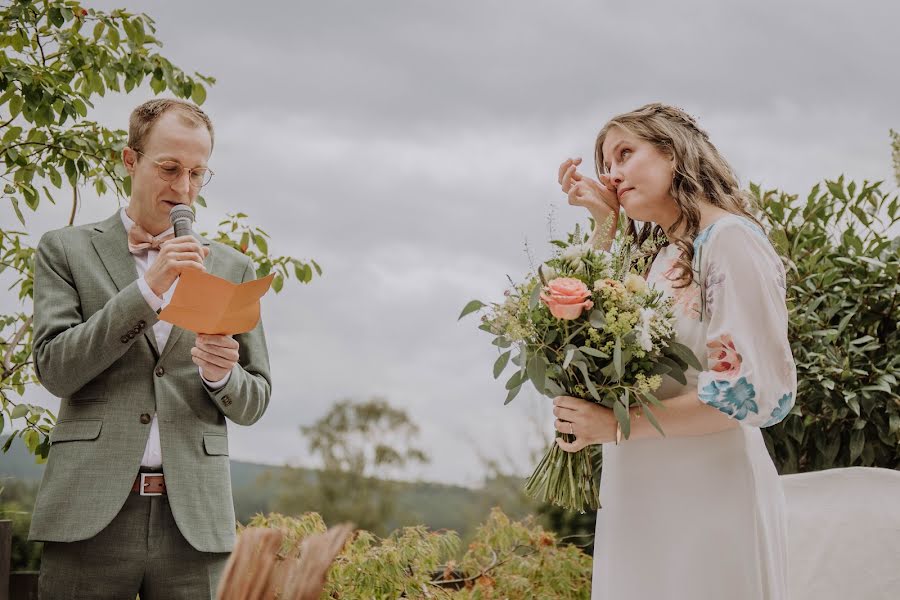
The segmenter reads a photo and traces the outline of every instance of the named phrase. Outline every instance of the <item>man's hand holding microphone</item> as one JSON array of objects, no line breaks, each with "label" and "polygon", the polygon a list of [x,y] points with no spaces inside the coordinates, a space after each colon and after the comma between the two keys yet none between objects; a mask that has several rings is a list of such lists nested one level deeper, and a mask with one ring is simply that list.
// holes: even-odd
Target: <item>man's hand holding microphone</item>
[{"label": "man's hand holding microphone", "polygon": [[[145,280],[152,291],[161,298],[186,269],[195,269],[205,272],[204,260],[209,254],[209,248],[199,243],[190,230],[195,216],[190,206],[180,204],[173,207],[170,212],[170,219],[175,229],[175,237],[162,243],[157,257],[145,274]],[[209,382],[219,383],[227,377],[239,359],[239,343],[229,335],[198,334],[191,352],[193,362],[200,367],[202,377]]]}]

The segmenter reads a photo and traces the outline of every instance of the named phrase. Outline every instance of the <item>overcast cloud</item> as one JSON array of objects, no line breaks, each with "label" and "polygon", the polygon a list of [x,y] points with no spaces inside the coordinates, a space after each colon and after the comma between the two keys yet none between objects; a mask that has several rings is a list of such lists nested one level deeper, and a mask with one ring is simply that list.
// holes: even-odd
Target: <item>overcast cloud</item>
[{"label": "overcast cloud", "polygon": [[[263,301],[274,379],[273,400],[264,418],[251,428],[231,427],[231,458],[275,463],[310,464],[298,428],[322,416],[337,399],[382,395],[411,413],[434,460],[407,476],[476,485],[484,471],[480,455],[497,457],[521,454],[519,469],[527,470],[526,447],[539,442],[531,420],[539,419],[550,436],[549,402],[526,392],[505,408],[503,384],[490,376],[495,353],[474,319],[456,323],[460,309],[470,298],[499,299],[508,275],[518,279],[529,269],[524,240],[538,258],[548,254],[548,214],[553,213],[558,234],[585,216],[567,205],[555,182],[556,166],[567,156],[591,157],[594,135],[608,117],[654,100],[681,106],[697,118],[743,179],[803,194],[822,177],[891,179],[888,128],[900,129],[900,49],[895,39],[900,5],[886,2],[644,2],[640,7],[620,2],[422,2],[204,2],[92,2],[89,6],[150,11],[165,55],[184,69],[217,77],[204,106],[218,129],[211,165],[218,174],[205,192],[210,208],[199,213],[200,229],[211,230],[226,212],[244,211],[273,236],[272,252],[317,259],[326,273],[307,287],[292,283]],[[112,127],[126,128],[129,110],[150,96],[147,90],[98,102],[92,117]],[[59,205],[30,220],[33,235],[66,222],[68,207]],[[115,199],[87,199],[77,221],[101,220],[113,211]],[[44,391],[30,399],[54,406]],[[3,206],[4,224],[14,218]]]}]

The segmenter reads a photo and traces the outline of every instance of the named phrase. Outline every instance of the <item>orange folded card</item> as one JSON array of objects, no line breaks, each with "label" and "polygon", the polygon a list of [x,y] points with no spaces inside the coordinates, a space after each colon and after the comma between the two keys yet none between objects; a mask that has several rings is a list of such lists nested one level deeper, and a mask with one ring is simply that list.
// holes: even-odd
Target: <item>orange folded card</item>
[{"label": "orange folded card", "polygon": [[181,275],[174,293],[169,304],[159,314],[159,319],[196,333],[228,335],[250,332],[260,320],[260,299],[269,289],[274,278],[274,274],[252,281],[236,284],[216,276],[197,270],[185,270]]}]

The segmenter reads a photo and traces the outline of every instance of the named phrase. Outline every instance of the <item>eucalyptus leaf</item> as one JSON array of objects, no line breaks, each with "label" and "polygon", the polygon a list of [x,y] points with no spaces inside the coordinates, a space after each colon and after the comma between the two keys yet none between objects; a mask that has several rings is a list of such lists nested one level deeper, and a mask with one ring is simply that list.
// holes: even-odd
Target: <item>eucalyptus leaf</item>
[{"label": "eucalyptus leaf", "polygon": [[507,365],[511,356],[512,351],[510,350],[501,354],[495,362],[493,368],[493,375],[496,380],[500,375],[503,371]]}]

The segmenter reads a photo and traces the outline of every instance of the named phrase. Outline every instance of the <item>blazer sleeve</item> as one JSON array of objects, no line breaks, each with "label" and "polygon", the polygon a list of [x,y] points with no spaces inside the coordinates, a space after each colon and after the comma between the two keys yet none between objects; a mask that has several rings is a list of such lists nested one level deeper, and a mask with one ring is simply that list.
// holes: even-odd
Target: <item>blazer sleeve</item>
[{"label": "blazer sleeve", "polygon": [[108,301],[103,307],[85,320],[81,310],[79,294],[69,268],[62,231],[56,230],[43,235],[36,249],[35,256],[34,289],[33,356],[37,378],[49,392],[61,398],[70,396],[103,372],[126,353],[146,328],[150,328],[159,320],[156,311],[147,304],[136,282],[131,283]]}]

